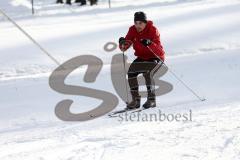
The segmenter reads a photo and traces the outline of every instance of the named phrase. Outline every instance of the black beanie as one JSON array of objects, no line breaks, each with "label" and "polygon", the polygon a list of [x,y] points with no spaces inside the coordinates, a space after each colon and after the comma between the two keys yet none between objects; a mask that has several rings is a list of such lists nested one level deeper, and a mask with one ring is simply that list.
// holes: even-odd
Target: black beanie
[{"label": "black beanie", "polygon": [[138,13],[137,11],[134,15],[134,21],[141,21],[147,23],[147,17],[145,13],[140,11]]}]

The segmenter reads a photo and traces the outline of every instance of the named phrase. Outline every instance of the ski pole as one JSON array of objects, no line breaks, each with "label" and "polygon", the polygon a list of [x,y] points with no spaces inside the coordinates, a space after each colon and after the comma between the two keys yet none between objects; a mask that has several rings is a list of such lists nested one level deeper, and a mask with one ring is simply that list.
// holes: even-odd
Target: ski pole
[{"label": "ski pole", "polygon": [[167,66],[161,59],[156,53],[155,55],[155,53],[148,45],[147,47],[155,56],[159,58],[162,63],[163,64],[167,67],[168,67],[169,72],[180,82],[182,82],[180,83],[184,86],[194,95],[201,101],[205,101],[206,99],[205,98],[201,98],[196,92],[195,93],[193,89],[192,89],[182,80]]},{"label": "ski pole", "polygon": [[129,99],[128,94],[128,90],[126,76],[126,67],[125,58],[124,51],[122,52],[123,60],[123,65],[124,73],[125,87],[126,92],[127,96],[127,100],[126,104],[128,104]]},{"label": "ski pole", "polygon": [[0,10],[0,14],[1,12],[3,16],[9,20],[7,21],[9,21],[16,27],[26,36],[42,51],[53,61],[59,66],[60,64],[60,62],[59,62],[46,50],[29,34],[21,27],[12,19],[1,9]]}]

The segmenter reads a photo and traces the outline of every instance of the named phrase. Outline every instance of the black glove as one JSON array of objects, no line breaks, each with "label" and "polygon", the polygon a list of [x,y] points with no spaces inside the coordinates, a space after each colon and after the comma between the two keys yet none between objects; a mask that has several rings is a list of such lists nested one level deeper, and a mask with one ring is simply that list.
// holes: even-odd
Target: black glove
[{"label": "black glove", "polygon": [[127,40],[123,37],[120,37],[119,39],[119,43],[120,45],[124,45],[126,41]]},{"label": "black glove", "polygon": [[144,46],[148,46],[153,42],[149,39],[142,39],[141,42]]}]

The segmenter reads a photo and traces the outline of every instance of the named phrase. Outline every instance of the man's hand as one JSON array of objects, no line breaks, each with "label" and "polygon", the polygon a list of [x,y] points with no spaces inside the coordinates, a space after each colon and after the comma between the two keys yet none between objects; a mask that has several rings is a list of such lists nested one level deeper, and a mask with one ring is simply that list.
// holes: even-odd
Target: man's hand
[{"label": "man's hand", "polygon": [[149,39],[142,39],[141,42],[144,46],[148,46],[153,42]]},{"label": "man's hand", "polygon": [[119,44],[120,46],[125,45],[126,39],[124,37],[120,37],[119,40]]},{"label": "man's hand", "polygon": [[124,37],[120,37],[119,39],[119,43],[120,49],[121,51],[125,51],[127,49],[125,47],[126,43],[126,39]]}]

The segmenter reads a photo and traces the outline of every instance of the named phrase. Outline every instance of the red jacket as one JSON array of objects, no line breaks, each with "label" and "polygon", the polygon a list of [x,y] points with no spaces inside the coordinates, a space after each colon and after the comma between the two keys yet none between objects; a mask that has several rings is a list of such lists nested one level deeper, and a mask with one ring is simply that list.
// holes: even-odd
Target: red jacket
[{"label": "red jacket", "polygon": [[[146,60],[157,57],[164,61],[164,55],[165,53],[161,44],[160,39],[160,35],[156,27],[154,26],[152,21],[148,21],[146,26],[144,30],[138,33],[134,25],[130,27],[128,32],[125,38],[126,38],[127,41],[125,45],[123,46],[119,46],[121,50],[127,50],[132,44],[135,51],[134,55],[138,57],[141,59]],[[140,41],[143,39],[150,39],[152,42],[150,46],[149,44],[149,48],[145,47]]]}]

